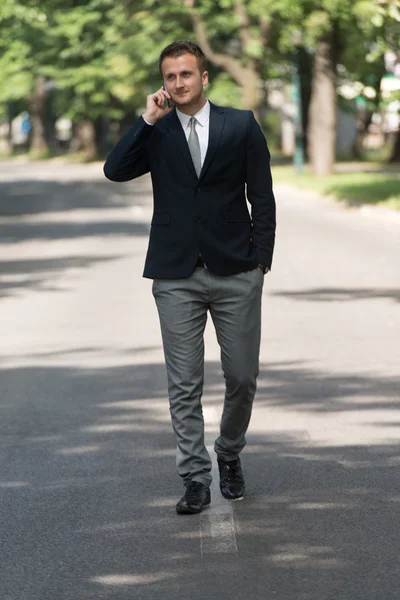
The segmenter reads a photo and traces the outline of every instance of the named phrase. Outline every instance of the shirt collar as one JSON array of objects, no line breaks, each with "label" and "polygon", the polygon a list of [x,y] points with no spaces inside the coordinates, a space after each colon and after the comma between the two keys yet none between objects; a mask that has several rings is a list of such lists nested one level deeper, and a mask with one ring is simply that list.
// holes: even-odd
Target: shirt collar
[{"label": "shirt collar", "polygon": [[[210,112],[210,104],[208,100],[207,100],[204,106],[194,116],[198,122],[201,126],[205,126],[209,120]],[[188,127],[190,119],[190,115],[186,115],[177,109],[176,110],[177,115],[184,129]]]}]

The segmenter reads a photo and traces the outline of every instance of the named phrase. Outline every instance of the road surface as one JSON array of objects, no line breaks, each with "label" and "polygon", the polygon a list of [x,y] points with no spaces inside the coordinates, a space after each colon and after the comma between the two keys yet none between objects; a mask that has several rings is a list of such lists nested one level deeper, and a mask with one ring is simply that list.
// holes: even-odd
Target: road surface
[{"label": "road surface", "polygon": [[[399,533],[400,507],[400,223],[396,219],[336,205],[282,185],[276,187],[278,226],[274,269],[265,277],[261,366],[257,398],[242,460],[247,484],[246,500],[232,504],[219,496],[217,476],[212,487],[212,506],[200,515],[181,517],[173,509],[183,490],[175,470],[175,445],[170,423],[159,324],[151,292],[151,281],[141,278],[151,215],[151,187],[147,177],[123,185],[105,181],[100,164],[18,163],[0,161],[0,519],[0,600],[192,599],[279,600],[398,600],[400,593]],[[223,384],[214,332],[211,324],[206,330],[206,382],[203,396],[208,445],[212,448],[221,411]]]}]

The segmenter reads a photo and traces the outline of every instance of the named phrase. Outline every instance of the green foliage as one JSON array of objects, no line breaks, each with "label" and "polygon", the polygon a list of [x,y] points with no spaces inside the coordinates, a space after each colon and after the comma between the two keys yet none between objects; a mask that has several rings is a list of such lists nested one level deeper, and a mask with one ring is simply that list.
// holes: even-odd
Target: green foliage
[{"label": "green foliage", "polygon": [[24,7],[18,0],[4,0],[0,7],[0,26],[1,30],[0,41],[0,103],[5,104],[13,100],[18,100],[27,96],[32,88],[38,61],[45,60],[48,47],[44,34],[46,18],[41,9],[29,5]]},{"label": "green foliage", "polygon": [[[163,47],[177,39],[195,39],[189,9],[183,0],[125,0],[121,2],[105,0],[4,0],[0,4],[0,114],[7,114],[7,102],[27,99],[32,92],[38,75],[43,75],[54,84],[52,104],[57,115],[66,114],[74,120],[93,119],[103,116],[119,120],[127,113],[144,106],[146,95],[159,87],[158,56]],[[333,23],[338,24],[341,44],[341,60],[345,69],[345,79],[367,81],[372,76],[381,77],[384,52],[389,48],[398,49],[400,12],[397,0],[298,0],[243,0],[249,27],[245,37],[241,28],[241,18],[237,10],[237,0],[196,0],[193,5],[201,18],[213,49],[237,59],[244,66],[252,64],[262,80],[289,77],[294,49],[300,44],[312,50],[317,42],[332,30]],[[240,90],[228,74],[210,64],[209,97],[217,103],[240,106]]]},{"label": "green foliage", "polygon": [[265,114],[261,121],[262,128],[266,136],[270,152],[275,156],[280,147],[281,143],[281,126],[279,114],[275,111],[268,110]]},{"label": "green foliage", "polygon": [[210,100],[218,105],[228,105],[237,108],[241,108],[241,93],[239,87],[232,80],[227,73],[221,72],[212,81],[207,90],[207,96]]}]

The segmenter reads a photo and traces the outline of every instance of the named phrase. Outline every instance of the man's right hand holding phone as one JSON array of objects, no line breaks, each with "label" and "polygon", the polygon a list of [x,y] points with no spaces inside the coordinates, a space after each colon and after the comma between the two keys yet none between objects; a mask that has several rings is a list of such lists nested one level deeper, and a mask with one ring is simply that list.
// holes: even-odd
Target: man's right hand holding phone
[{"label": "man's right hand holding phone", "polygon": [[153,94],[147,95],[146,105],[146,109],[143,115],[142,114],[144,120],[151,125],[153,125],[159,120],[168,114],[173,108],[167,106],[164,108],[166,101],[171,99],[170,94],[162,87],[158,91]]}]

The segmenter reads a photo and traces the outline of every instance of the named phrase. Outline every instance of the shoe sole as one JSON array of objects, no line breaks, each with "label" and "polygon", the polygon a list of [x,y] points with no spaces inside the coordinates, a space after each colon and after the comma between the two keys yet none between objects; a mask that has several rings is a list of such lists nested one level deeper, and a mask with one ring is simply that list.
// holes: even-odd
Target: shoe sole
[{"label": "shoe sole", "polygon": [[224,498],[228,500],[233,502],[238,501],[240,501],[244,499],[244,496],[239,497],[235,498],[233,498],[226,496],[222,495]]},{"label": "shoe sole", "polygon": [[192,510],[194,511],[188,510],[180,510],[176,509],[177,514],[198,514],[202,512],[202,510],[206,509],[206,508],[210,507],[211,503],[208,504],[203,506],[202,506],[200,510]]},{"label": "shoe sole", "polygon": [[226,499],[232,501],[238,501],[243,500],[244,496],[244,494],[241,496],[233,498],[229,496],[223,494],[222,490],[219,491],[221,491],[221,495]]}]

